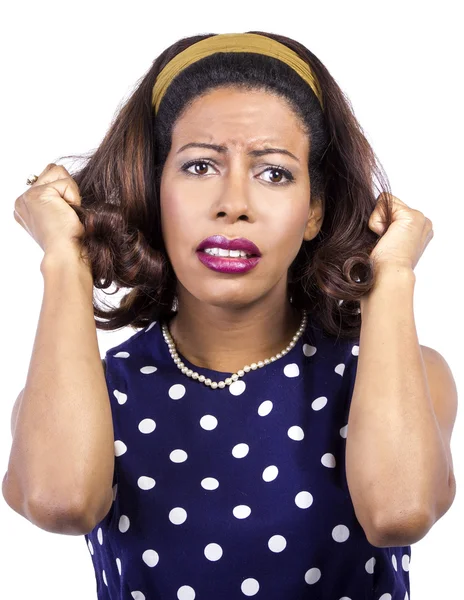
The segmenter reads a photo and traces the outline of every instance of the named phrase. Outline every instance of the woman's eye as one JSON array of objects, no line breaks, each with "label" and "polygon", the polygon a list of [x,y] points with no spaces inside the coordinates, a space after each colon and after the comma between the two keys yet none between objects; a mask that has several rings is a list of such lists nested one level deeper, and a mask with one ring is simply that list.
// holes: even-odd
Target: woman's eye
[{"label": "woman's eye", "polygon": [[[195,161],[192,161],[183,165],[182,170],[189,174],[194,175],[205,175],[207,170],[212,164],[204,160],[199,160]],[[190,167],[197,167],[200,166],[200,169],[195,168],[194,172],[190,171]]]},{"label": "woman's eye", "polygon": [[[273,178],[277,173],[277,177],[280,178],[279,181],[271,180],[270,183],[274,183],[277,185],[285,185],[292,182],[294,179],[291,173],[285,169],[276,167],[270,167],[264,170],[263,173],[270,173]],[[282,176],[284,176],[287,181],[282,182]]]},{"label": "woman's eye", "polygon": [[[286,185],[293,182],[294,178],[291,172],[284,168],[279,166],[270,166],[260,173],[261,176],[264,173],[271,173],[271,179],[267,180],[267,183],[278,185]],[[186,172],[188,175],[201,176],[208,174],[208,168],[214,166],[211,162],[204,160],[195,160],[187,163],[182,166],[182,171]],[[283,176],[287,181],[281,181]],[[189,170],[194,166],[194,171]],[[274,178],[277,177],[277,182]]]}]

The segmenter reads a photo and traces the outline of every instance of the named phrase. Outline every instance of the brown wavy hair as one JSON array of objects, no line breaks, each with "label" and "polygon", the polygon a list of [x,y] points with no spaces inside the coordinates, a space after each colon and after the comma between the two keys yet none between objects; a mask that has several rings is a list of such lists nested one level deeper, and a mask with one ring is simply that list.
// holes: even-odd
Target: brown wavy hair
[{"label": "brown wavy hair", "polygon": [[[97,329],[114,330],[124,327],[143,328],[155,320],[169,319],[177,312],[176,277],[165,248],[161,228],[159,193],[162,169],[170,148],[173,125],[195,98],[221,86],[236,86],[245,90],[260,89],[283,97],[301,119],[310,138],[310,154],[308,166],[312,195],[324,198],[324,219],[318,235],[310,241],[304,241],[288,272],[288,296],[294,307],[307,309],[312,317],[327,334],[350,339],[359,337],[361,322],[359,299],[372,289],[375,279],[375,266],[370,254],[380,237],[367,226],[380,192],[387,192],[380,199],[387,228],[392,223],[392,206],[388,179],[354,114],[350,101],[318,58],[302,44],[282,35],[252,31],[276,40],[289,47],[308,63],[318,79],[322,92],[324,111],[311,88],[286,64],[268,56],[251,53],[217,53],[193,63],[174,78],[163,98],[156,117],[152,105],[152,90],[158,74],[173,57],[194,43],[216,34],[199,35],[181,39],[163,51],[145,75],[138,81],[132,94],[118,109],[100,145],[89,155],[72,155],[59,158],[85,159],[85,165],[70,173],[77,182],[82,199],[81,207],[72,206],[84,226],[84,233],[79,240],[83,257],[91,266],[94,283],[94,316],[105,321],[95,321]],[[116,307],[103,302],[105,309],[98,305],[95,289],[105,290],[112,285],[128,289]],[[374,190],[375,178],[380,185]]]}]

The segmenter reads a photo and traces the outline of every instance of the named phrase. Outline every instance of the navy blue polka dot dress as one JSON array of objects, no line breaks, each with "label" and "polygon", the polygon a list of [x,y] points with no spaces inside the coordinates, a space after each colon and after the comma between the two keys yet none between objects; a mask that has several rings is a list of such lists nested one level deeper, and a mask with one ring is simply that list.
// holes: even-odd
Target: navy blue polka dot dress
[{"label": "navy blue polka dot dress", "polygon": [[[308,325],[294,347],[282,358],[250,372],[225,388],[212,389],[180,372],[171,356],[159,322],[154,322],[106,353],[106,375],[114,428],[115,464],[112,507],[104,519],[85,537],[95,571],[98,600],[237,600],[248,598],[259,600],[408,600],[411,546],[380,548],[370,545],[355,515],[345,475],[345,454],[350,403],[356,374],[359,340],[345,340],[327,335],[308,314]],[[218,382],[231,374],[197,367],[178,354],[186,366]]]}]

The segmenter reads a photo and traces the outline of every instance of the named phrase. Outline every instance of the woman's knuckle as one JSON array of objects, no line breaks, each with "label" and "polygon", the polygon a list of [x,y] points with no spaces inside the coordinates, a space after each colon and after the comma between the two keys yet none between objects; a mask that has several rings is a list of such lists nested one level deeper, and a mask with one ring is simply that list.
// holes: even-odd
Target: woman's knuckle
[{"label": "woman's knuckle", "polygon": [[25,201],[25,194],[20,194],[22,195],[18,196],[16,200],[15,199],[14,210],[17,211],[20,207],[22,205],[24,205]]},{"label": "woman's knuckle", "polygon": [[50,194],[51,193],[55,192],[55,189],[51,182],[47,182],[42,186],[42,190],[41,191],[40,196],[46,196]]}]

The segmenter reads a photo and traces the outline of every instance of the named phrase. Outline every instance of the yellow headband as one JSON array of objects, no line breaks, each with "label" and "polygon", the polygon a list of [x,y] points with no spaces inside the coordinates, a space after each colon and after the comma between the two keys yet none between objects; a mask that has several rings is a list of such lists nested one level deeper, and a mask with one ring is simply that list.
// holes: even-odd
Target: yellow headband
[{"label": "yellow headband", "polygon": [[162,70],[157,77],[152,94],[152,104],[155,108],[156,115],[162,99],[171,82],[177,74],[190,65],[201,59],[218,52],[247,52],[261,54],[276,58],[287,64],[299,74],[308,84],[314,92],[323,108],[322,93],[318,82],[309,65],[298,56],[293,50],[271,38],[257,34],[245,33],[236,34],[230,33],[211,36],[192,45],[174,57]]}]

